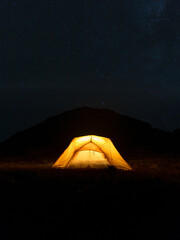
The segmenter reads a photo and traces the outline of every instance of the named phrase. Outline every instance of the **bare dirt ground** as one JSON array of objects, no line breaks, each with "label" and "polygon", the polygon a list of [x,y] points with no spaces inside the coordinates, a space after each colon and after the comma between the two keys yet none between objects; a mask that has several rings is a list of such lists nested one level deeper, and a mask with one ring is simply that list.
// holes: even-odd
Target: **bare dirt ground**
[{"label": "bare dirt ground", "polygon": [[165,160],[159,158],[146,160],[139,159],[129,162],[134,170],[125,172],[113,169],[104,169],[68,170],[52,169],[50,164],[1,163],[0,166],[0,180],[1,202],[0,229],[1,239],[10,239],[14,238],[25,239],[135,239],[179,239],[180,235],[179,224],[179,218],[180,212],[179,205],[180,199],[179,195],[180,185],[179,176],[180,170],[179,159]]}]

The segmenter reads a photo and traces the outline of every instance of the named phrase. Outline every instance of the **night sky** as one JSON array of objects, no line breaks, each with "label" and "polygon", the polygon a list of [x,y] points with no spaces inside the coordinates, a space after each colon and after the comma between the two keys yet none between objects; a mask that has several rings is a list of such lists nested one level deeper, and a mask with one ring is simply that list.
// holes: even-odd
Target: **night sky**
[{"label": "night sky", "polygon": [[171,131],[180,127],[180,66],[179,62],[180,52],[180,0],[62,0],[0,0],[0,141],[19,131],[38,123],[47,118],[67,110],[85,106],[111,109],[123,114],[151,123],[153,127],[156,127]]}]

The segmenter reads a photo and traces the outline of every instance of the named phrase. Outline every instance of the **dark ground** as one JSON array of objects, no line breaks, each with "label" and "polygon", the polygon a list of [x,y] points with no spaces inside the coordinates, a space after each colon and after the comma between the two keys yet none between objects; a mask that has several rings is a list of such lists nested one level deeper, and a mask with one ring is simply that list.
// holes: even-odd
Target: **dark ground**
[{"label": "dark ground", "polygon": [[1,206],[0,229],[1,239],[43,239],[179,239],[180,235],[179,224],[179,192],[180,188],[178,175],[178,171],[171,174],[156,170],[146,171],[138,170],[127,172],[118,171],[113,169],[102,170],[59,170],[46,167],[28,167],[16,168],[0,167]]}]

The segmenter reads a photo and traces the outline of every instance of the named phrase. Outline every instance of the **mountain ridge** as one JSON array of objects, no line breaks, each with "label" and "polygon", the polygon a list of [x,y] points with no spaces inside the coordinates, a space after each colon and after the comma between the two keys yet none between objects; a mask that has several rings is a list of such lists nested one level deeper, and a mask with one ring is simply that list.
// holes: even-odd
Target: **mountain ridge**
[{"label": "mountain ridge", "polygon": [[41,160],[46,159],[46,161],[54,161],[66,148],[74,137],[92,134],[110,138],[118,150],[125,159],[137,158],[151,156],[158,156],[164,154],[179,154],[177,140],[180,134],[178,129],[172,133],[166,132],[163,130],[153,128],[149,123],[124,115],[122,115],[114,111],[107,109],[99,109],[87,107],[83,107],[81,108],[73,109],[48,118],[40,123],[15,134],[6,140],[0,143],[0,157],[3,158],[18,156],[22,158],[27,158],[33,161],[38,159]]}]

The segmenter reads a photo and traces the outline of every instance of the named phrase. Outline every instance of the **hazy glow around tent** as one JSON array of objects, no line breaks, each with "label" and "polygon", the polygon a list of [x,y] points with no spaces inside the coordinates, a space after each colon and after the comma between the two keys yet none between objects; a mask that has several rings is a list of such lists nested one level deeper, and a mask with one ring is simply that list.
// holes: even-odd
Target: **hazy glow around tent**
[{"label": "hazy glow around tent", "polygon": [[122,157],[117,150],[110,139],[108,138],[92,135],[86,135],[88,136],[77,137],[73,139],[68,147],[58,159],[53,166],[54,167],[66,168],[71,167],[81,168],[92,167],[94,168],[107,167],[108,165],[125,170],[131,170],[131,168]]}]

